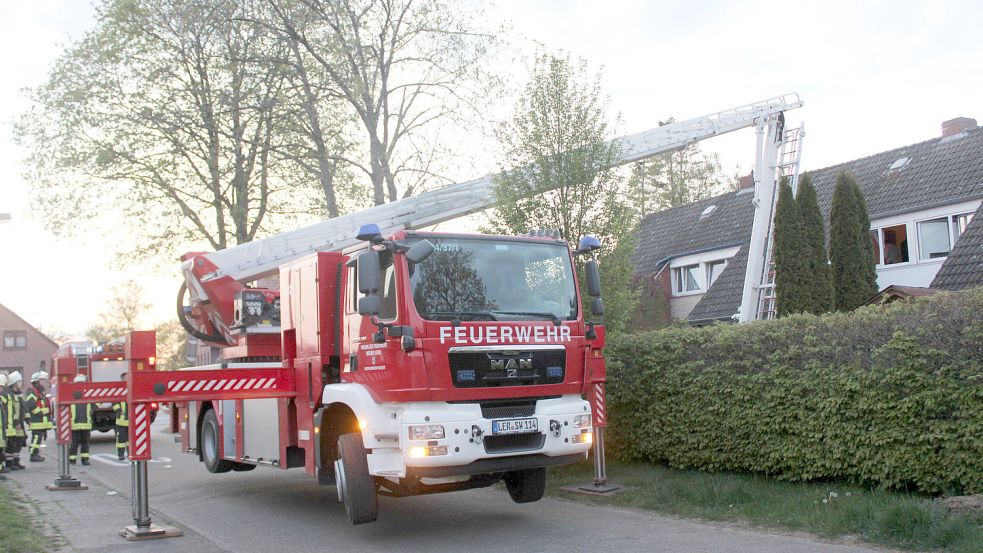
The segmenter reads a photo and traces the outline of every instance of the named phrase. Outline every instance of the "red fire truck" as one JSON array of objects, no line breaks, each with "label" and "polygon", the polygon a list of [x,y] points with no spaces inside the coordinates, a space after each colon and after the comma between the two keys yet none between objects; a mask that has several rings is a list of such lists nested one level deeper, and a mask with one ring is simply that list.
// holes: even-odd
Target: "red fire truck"
[{"label": "red fire truck", "polygon": [[[341,252],[316,252],[279,266],[280,291],[244,287],[230,275],[216,277],[219,269],[205,253],[184,255],[186,277],[200,300],[178,310],[183,324],[198,338],[226,345],[221,366],[228,378],[168,383],[166,392],[214,391],[214,400],[185,402],[181,427],[183,447],[197,454],[209,471],[250,470],[258,465],[305,469],[323,484],[335,484],[352,523],[370,522],[377,517],[377,495],[406,496],[483,487],[503,480],[514,502],[540,500],[545,486],[545,467],[584,460],[593,440],[590,404],[582,398],[591,381],[603,381],[603,329],[584,319],[573,257],[567,243],[550,234],[520,237],[447,234],[400,231],[385,239],[376,225],[365,225],[357,234],[358,244]],[[224,391],[254,388],[291,389],[288,397],[221,399]],[[290,384],[249,376],[280,362],[292,377]],[[601,295],[597,265],[587,261],[588,288],[595,297]],[[587,238],[579,252],[590,253],[601,244]],[[602,309],[599,297],[593,304],[598,316]]]}]

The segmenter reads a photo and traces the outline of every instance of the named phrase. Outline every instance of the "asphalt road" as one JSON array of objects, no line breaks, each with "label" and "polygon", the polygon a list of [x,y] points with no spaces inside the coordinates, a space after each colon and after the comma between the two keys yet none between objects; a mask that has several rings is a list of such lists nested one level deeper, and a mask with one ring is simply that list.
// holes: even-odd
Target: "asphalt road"
[{"label": "asphalt road", "polygon": [[855,553],[875,551],[850,545],[824,543],[806,537],[772,534],[663,517],[635,511],[585,505],[576,502],[547,499],[532,504],[516,505],[502,490],[490,489],[400,499],[380,498],[380,514],[378,522],[353,527],[348,524],[334,487],[320,487],[300,469],[285,471],[262,467],[247,473],[209,474],[193,455],[182,454],[161,420],[154,426],[152,447],[155,460],[149,464],[150,505],[155,524],[171,524],[186,531],[183,537],[137,543],[125,541],[116,534],[130,520],[130,467],[115,459],[112,435],[93,433],[93,465],[73,467],[73,474],[91,487],[85,492],[48,492],[42,487],[56,476],[54,439],[49,439],[46,463],[31,463],[28,470],[14,473],[14,484],[37,499],[47,520],[56,526],[68,544],[65,551],[215,552],[256,553],[285,552],[382,552],[407,551],[448,552],[596,552],[600,551],[691,552],[818,552]]}]

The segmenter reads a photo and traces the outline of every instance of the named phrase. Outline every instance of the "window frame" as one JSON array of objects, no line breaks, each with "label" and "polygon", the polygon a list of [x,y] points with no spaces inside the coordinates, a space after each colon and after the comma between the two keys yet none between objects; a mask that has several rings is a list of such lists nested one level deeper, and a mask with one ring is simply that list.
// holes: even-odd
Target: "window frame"
[{"label": "window frame", "polygon": [[[727,257],[722,259],[717,259],[708,261],[704,263],[705,267],[704,271],[706,287],[707,291],[711,288],[720,275],[726,268],[729,263]],[[721,267],[715,278],[710,278],[713,276],[710,274],[711,266],[720,265]]]},{"label": "window frame", "polygon": [[[702,294],[706,292],[704,288],[704,282],[701,282],[701,274],[705,272],[704,262],[700,262],[672,268],[673,290],[673,297],[681,297]],[[695,279],[697,287],[695,290],[680,290],[683,280],[684,270],[695,269]]]},{"label": "window frame", "polygon": [[[3,330],[3,350],[8,351],[20,351],[27,350],[27,330]],[[17,346],[18,338],[22,338],[23,345]],[[8,346],[8,337],[13,340],[12,345]]]},{"label": "window frame", "polygon": [[[910,266],[918,261],[918,256],[913,256],[911,244],[909,239],[912,235],[909,221],[899,223],[886,225],[871,228],[871,232],[877,232],[878,241],[875,254],[879,255],[875,263],[875,268],[889,268],[906,266]],[[884,231],[903,226],[905,229],[905,240],[909,241],[908,250],[908,260],[895,263],[887,264],[886,261],[884,243]],[[917,230],[917,222],[915,225]]]}]

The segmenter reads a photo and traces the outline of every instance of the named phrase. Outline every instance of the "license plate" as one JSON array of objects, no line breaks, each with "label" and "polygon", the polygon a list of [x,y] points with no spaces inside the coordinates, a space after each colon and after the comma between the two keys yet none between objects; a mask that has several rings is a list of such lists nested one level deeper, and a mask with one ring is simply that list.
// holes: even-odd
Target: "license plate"
[{"label": "license plate", "polygon": [[505,434],[509,434],[530,433],[538,431],[538,420],[535,418],[528,418],[530,419],[492,420],[492,434],[496,435]]}]

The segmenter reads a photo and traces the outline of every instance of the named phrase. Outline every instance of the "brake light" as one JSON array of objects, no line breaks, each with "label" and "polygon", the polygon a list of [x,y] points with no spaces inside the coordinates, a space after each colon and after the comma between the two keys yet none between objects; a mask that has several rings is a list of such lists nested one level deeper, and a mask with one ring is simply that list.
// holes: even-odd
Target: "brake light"
[{"label": "brake light", "polygon": [[156,410],[158,409],[158,404],[157,402],[153,402],[151,404],[150,403],[151,409]]}]

